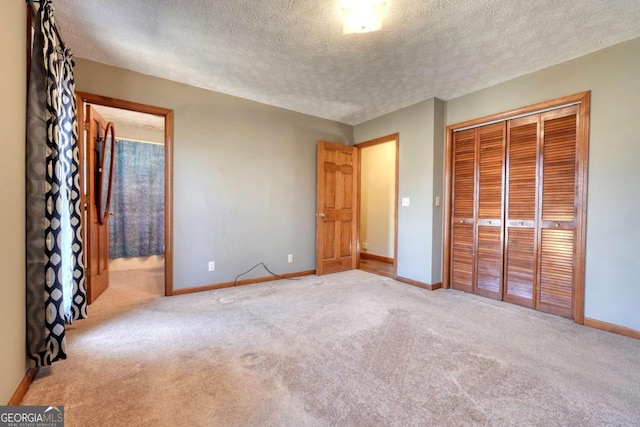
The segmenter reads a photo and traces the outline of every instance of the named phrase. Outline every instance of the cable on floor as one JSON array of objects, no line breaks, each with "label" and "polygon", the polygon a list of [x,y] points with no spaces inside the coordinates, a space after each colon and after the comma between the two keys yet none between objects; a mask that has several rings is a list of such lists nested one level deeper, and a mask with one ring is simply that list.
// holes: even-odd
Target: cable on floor
[{"label": "cable on floor", "polygon": [[291,278],[282,276],[272,272],[267,266],[265,263],[262,262],[257,264],[248,270],[242,273],[237,276],[236,277],[234,281],[234,286],[237,286],[237,282],[239,278],[249,273],[255,269],[260,266],[263,266],[265,270],[273,276],[279,278],[279,279],[290,280],[300,280],[296,278]]}]

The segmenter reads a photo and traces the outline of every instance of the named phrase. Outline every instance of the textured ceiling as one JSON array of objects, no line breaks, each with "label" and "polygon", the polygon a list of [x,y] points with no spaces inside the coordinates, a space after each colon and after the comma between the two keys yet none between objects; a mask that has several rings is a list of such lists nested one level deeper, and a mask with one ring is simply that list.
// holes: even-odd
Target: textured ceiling
[{"label": "textured ceiling", "polygon": [[379,32],[343,35],[339,0],[54,0],[56,16],[67,44],[76,56],[350,124],[356,124],[432,97],[449,99],[640,36],[640,0],[388,0],[383,29]]}]

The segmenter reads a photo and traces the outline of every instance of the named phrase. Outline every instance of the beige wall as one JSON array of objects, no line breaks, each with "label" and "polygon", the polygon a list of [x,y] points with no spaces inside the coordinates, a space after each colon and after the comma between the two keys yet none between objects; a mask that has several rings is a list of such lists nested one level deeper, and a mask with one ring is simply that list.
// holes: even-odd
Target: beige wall
[{"label": "beige wall", "polygon": [[103,119],[114,123],[116,136],[117,139],[130,139],[139,141],[152,142],[160,144],[164,144],[164,121],[162,117],[98,105],[91,105]]},{"label": "beige wall", "polygon": [[447,123],[451,124],[591,89],[591,119],[589,161],[585,298],[585,316],[640,330],[640,282],[637,263],[640,258],[640,227],[637,220],[640,209],[640,133],[637,128],[640,121],[640,37],[576,59],[514,79],[447,102]]},{"label": "beige wall", "polygon": [[109,271],[126,271],[131,270],[154,269],[164,268],[164,255],[153,255],[151,256],[141,257],[123,258],[109,259]]},{"label": "beige wall", "polygon": [[138,141],[143,141],[164,144],[164,128],[160,129],[151,129],[114,122],[116,133],[116,139],[130,139]]},{"label": "beige wall", "polygon": [[0,286],[0,335],[2,342],[2,349],[0,359],[0,405],[6,405],[26,372],[25,327],[25,170],[25,91],[26,68],[25,37],[26,13],[25,2],[21,0],[5,0],[0,3],[0,56],[4,64],[0,81],[0,91],[3,101],[0,105],[0,134],[2,138],[0,145],[0,196],[3,206],[0,210],[0,234],[2,241],[0,248],[0,270],[2,274],[2,282]]},{"label": "beige wall", "polygon": [[[264,261],[276,274],[315,269],[315,204],[316,144],[319,139],[351,144],[353,127],[346,125],[206,90],[76,58],[75,74],[77,90],[167,108],[174,109],[174,289],[232,281],[237,275]],[[208,261],[216,261],[216,272],[207,272]],[[254,276],[269,275],[264,270],[256,269]],[[295,263],[287,263],[287,254],[294,254]]]},{"label": "beige wall", "polygon": [[396,140],[364,148],[361,152],[361,211],[360,234],[361,249],[363,243],[367,242],[367,250],[361,250],[361,252],[392,258],[394,257],[395,209],[395,188]]}]

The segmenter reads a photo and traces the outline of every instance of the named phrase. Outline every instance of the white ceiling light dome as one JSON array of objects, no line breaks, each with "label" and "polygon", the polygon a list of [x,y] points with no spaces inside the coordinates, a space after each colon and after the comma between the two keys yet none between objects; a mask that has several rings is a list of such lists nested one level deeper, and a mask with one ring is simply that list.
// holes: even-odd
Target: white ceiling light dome
[{"label": "white ceiling light dome", "polygon": [[342,12],[344,23],[343,33],[346,34],[371,32],[381,30],[386,6],[386,0],[342,0]]}]

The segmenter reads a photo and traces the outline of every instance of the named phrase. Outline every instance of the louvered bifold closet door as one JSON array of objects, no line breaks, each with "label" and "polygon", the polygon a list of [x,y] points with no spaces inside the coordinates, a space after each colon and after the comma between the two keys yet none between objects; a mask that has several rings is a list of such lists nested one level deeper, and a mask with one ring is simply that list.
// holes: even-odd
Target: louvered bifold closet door
[{"label": "louvered bifold closet door", "polygon": [[540,255],[538,271],[539,277],[539,288],[537,308],[544,311],[568,317],[572,317],[574,283],[576,262],[575,255],[577,228],[576,186],[577,182],[577,152],[578,108],[573,106],[541,114],[542,154],[540,177],[541,178],[539,213],[540,218],[538,242]]},{"label": "louvered bifold closet door", "polygon": [[500,300],[502,299],[503,251],[503,184],[505,149],[505,122],[481,127],[477,129],[477,190],[476,251],[476,270],[475,293],[484,296]]},{"label": "louvered bifold closet door", "polygon": [[533,308],[536,300],[535,296],[537,273],[537,214],[539,147],[539,115],[534,115],[508,121],[506,208],[504,280],[504,300]]},{"label": "louvered bifold closet door", "polygon": [[476,129],[458,132],[453,134],[452,209],[451,279],[452,288],[469,292],[473,292],[475,256],[474,252],[475,234],[475,201],[476,181],[475,174],[476,152]]}]

